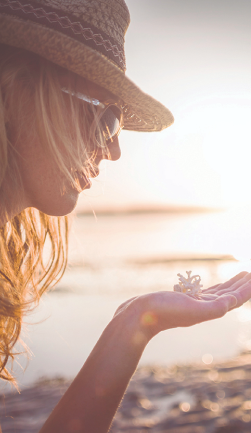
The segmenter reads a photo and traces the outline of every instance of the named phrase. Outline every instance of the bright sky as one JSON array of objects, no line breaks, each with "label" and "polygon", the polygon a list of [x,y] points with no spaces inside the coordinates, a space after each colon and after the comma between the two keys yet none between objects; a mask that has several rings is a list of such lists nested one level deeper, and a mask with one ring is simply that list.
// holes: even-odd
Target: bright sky
[{"label": "bright sky", "polygon": [[251,204],[249,189],[251,185],[251,57],[250,53],[251,41],[251,30],[250,26],[251,6],[250,0],[170,0],[126,0],[132,17],[126,38],[127,75],[145,91],[163,103],[173,112],[175,119],[174,125],[161,133],[137,133],[122,131],[120,140],[122,152],[122,158],[116,162],[108,162],[101,166],[101,174],[93,183],[92,189],[81,196],[79,207],[90,208],[159,204],[172,205],[227,206]]}]

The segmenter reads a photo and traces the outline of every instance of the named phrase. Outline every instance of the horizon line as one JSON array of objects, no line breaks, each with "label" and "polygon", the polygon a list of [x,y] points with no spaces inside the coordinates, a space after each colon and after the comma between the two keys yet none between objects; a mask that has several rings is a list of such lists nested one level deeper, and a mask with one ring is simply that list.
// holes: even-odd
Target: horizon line
[{"label": "horizon line", "polygon": [[224,211],[224,208],[217,207],[201,206],[190,206],[192,205],[186,206],[174,206],[169,206],[133,206],[113,208],[103,208],[86,210],[80,210],[76,212],[76,215],[81,216],[97,214],[102,215],[113,215],[140,214],[161,213],[165,214],[170,213],[200,213],[219,212]]}]

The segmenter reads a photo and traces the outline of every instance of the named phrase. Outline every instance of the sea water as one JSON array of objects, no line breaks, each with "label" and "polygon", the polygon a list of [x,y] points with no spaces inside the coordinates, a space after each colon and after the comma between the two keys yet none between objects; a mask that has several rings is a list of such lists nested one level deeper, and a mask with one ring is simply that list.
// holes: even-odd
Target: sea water
[{"label": "sea water", "polygon": [[[50,377],[58,376],[73,377],[77,374],[100,335],[120,304],[131,297],[154,291],[171,290],[178,279],[177,273],[185,274],[186,270],[192,270],[193,274],[200,274],[204,288],[224,281],[243,270],[251,271],[250,263],[251,253],[251,230],[249,226],[249,215],[237,210],[230,212],[188,213],[131,213],[76,216],[72,225],[69,249],[69,265],[64,276],[55,289],[43,297],[38,308],[25,319],[25,327],[22,335],[32,354],[25,372],[21,369],[26,367],[25,357],[19,355],[20,366],[16,365],[15,370],[21,387],[26,386],[43,376]],[[207,362],[232,356],[244,348],[250,347],[251,335],[251,310],[247,304],[240,309],[233,311],[223,318],[188,328],[179,328],[162,332],[148,344],[139,365],[153,364],[166,365],[203,360]]]}]

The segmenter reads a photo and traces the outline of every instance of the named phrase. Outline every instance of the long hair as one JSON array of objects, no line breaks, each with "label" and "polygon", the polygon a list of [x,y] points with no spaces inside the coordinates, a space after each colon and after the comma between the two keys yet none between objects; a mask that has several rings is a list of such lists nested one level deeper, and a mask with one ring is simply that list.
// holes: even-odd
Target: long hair
[{"label": "long hair", "polygon": [[[88,125],[90,113],[83,102],[74,97],[74,79],[69,80],[68,85],[72,91],[67,95],[62,92],[59,82],[59,75],[64,74],[64,70],[39,56],[20,49],[0,45],[0,200],[1,206],[0,213],[7,222],[0,229],[0,378],[16,383],[15,379],[7,367],[7,362],[15,356],[15,345],[20,335],[23,316],[38,303],[41,296],[49,286],[52,287],[63,276],[67,263],[68,235],[68,218],[49,216],[34,208],[27,208],[13,218],[8,217],[10,200],[21,201],[20,189],[24,191],[17,161],[17,151],[12,140],[12,126],[14,118],[16,125],[36,130],[47,154],[55,162],[59,175],[80,190],[76,171],[83,172],[88,176],[93,167],[96,149],[89,150]],[[70,114],[68,124],[65,123],[65,117],[62,113],[67,109]],[[27,105],[32,108],[32,116],[27,117],[27,110],[23,107]],[[19,190],[19,195],[15,197],[15,190]],[[8,182],[3,182],[8,176]]]}]

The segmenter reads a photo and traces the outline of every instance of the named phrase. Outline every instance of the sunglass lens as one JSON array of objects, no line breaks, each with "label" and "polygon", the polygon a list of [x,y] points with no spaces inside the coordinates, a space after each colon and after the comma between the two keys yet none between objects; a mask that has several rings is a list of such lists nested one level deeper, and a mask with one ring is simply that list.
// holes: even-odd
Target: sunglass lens
[{"label": "sunglass lens", "polygon": [[121,112],[119,108],[115,105],[110,105],[104,112],[102,116],[99,120],[99,130],[97,130],[96,134],[96,138],[99,143],[102,144],[102,140],[107,141],[111,139],[116,136],[119,132],[121,128]]}]

